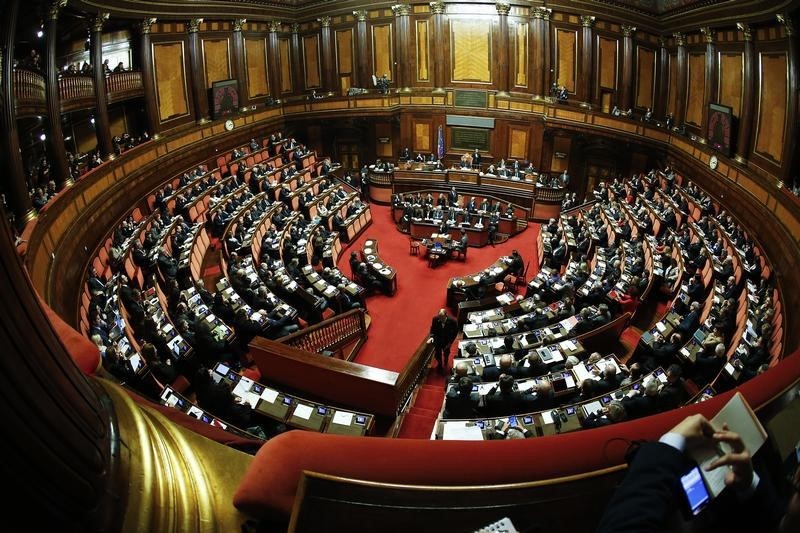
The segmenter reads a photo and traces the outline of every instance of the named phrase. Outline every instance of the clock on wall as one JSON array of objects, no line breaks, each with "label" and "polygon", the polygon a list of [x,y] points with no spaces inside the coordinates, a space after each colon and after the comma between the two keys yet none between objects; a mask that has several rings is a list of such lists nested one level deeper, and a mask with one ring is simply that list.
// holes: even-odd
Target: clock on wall
[{"label": "clock on wall", "polygon": [[233,121],[234,120],[229,119],[225,121],[224,126],[227,131],[229,131],[233,130],[235,125]]},{"label": "clock on wall", "polygon": [[713,170],[717,169],[718,163],[718,159],[716,155],[712,155],[709,160],[709,167]]},{"label": "clock on wall", "polygon": [[211,93],[211,97],[213,118],[217,119],[234,114],[238,109],[239,105],[238,86],[238,81],[231,79],[212,83]]}]

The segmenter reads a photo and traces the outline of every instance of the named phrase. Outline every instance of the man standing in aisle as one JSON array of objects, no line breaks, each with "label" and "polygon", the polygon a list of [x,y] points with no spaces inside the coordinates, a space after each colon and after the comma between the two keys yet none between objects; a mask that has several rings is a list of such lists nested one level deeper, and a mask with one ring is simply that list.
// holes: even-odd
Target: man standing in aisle
[{"label": "man standing in aisle", "polygon": [[447,366],[451,344],[455,339],[457,332],[457,325],[455,320],[447,315],[445,309],[440,309],[436,317],[432,319],[428,343],[434,345],[435,354],[435,358],[438,363],[438,372],[443,375]]}]

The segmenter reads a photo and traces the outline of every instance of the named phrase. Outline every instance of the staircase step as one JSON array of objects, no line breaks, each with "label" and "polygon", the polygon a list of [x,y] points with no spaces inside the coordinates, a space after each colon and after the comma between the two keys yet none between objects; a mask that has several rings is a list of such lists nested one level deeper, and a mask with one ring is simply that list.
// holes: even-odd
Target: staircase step
[{"label": "staircase step", "polygon": [[405,417],[402,425],[398,434],[398,438],[404,438],[429,439],[436,419],[431,419],[426,416],[415,415],[414,413],[408,413]]}]

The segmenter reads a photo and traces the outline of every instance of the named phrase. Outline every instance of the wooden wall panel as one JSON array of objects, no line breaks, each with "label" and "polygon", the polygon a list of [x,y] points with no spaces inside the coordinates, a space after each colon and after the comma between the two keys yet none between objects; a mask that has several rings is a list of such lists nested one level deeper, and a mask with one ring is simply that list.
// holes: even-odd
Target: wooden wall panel
[{"label": "wooden wall panel", "polygon": [[128,127],[127,120],[124,107],[115,107],[108,110],[109,111],[110,134],[113,136],[121,136],[126,132],[132,131],[132,129]]},{"label": "wooden wall panel", "polygon": [[786,52],[761,52],[759,56],[759,91],[760,99],[758,107],[758,121],[755,151],[777,163],[781,163],[784,140],[788,91],[787,87],[788,81],[787,75],[788,71],[787,56]]},{"label": "wooden wall panel", "polygon": [[415,122],[414,125],[413,152],[423,152],[428,153],[432,152],[430,136],[431,138],[431,124],[427,122]]},{"label": "wooden wall panel", "polygon": [[604,89],[616,90],[618,74],[617,68],[618,60],[618,40],[604,37],[598,37],[597,55],[598,75],[600,87]]},{"label": "wooden wall panel", "polygon": [[184,42],[153,43],[154,70],[159,116],[161,122],[177,117],[187,115],[189,111],[189,107],[184,60]]},{"label": "wooden wall panel", "polygon": [[379,139],[382,138],[389,139],[389,142],[376,142],[376,155],[381,158],[385,158],[394,159],[394,153],[392,139],[392,124],[384,122],[377,122],[375,125],[375,137]]},{"label": "wooden wall panel", "polygon": [[266,39],[262,38],[245,38],[245,57],[248,93],[250,98],[255,98],[261,96],[265,96],[269,94],[268,74],[266,59]]},{"label": "wooden wall panel", "polygon": [[510,126],[509,131],[508,157],[512,159],[523,161],[528,159],[528,155],[527,151],[528,147],[528,130],[526,129]]},{"label": "wooden wall panel", "polygon": [[280,68],[279,72],[281,77],[280,82],[281,92],[284,93],[292,92],[292,81],[290,39],[286,38],[279,38],[278,40],[279,62]]},{"label": "wooden wall panel", "polygon": [[393,67],[394,63],[393,52],[391,24],[372,25],[372,43],[373,73],[378,76],[386,75],[389,80],[393,79],[393,75],[394,71]]},{"label": "wooden wall panel", "polygon": [[[555,137],[553,141],[553,155],[551,161],[550,170],[553,172],[560,172],[567,169],[570,156],[571,146],[571,137]],[[563,157],[557,157],[556,154],[563,155]]]},{"label": "wooden wall panel", "polygon": [[429,28],[427,20],[419,20],[416,24],[416,76],[418,81],[430,81],[429,56]]},{"label": "wooden wall panel", "polygon": [[733,109],[733,115],[739,118],[741,111],[741,103],[743,87],[743,54],[738,52],[719,52],[719,92],[718,99],[719,103],[729,106]]},{"label": "wooden wall panel", "polygon": [[642,47],[637,47],[636,93],[635,102],[635,107],[646,108],[652,108],[654,103],[655,77],[655,69],[656,55],[654,50]]},{"label": "wooden wall panel", "polygon": [[346,30],[336,30],[336,54],[338,71],[340,75],[352,75],[353,55],[353,32],[351,28]]},{"label": "wooden wall panel", "polygon": [[452,61],[453,69],[451,75],[452,81],[473,82],[492,82],[491,62],[492,52],[491,48],[492,26],[484,21],[479,21],[472,19],[456,19],[450,21],[450,45],[452,53]]},{"label": "wooden wall panel", "polygon": [[556,29],[555,34],[555,54],[556,78],[558,85],[565,86],[568,92],[575,93],[576,87],[577,47],[577,32],[573,30],[560,29]]},{"label": "wooden wall panel", "polygon": [[668,84],[668,91],[667,112],[670,114],[675,115],[677,111],[677,94],[678,90],[677,83],[678,79],[677,64],[677,54],[669,54],[669,61]]},{"label": "wooden wall panel", "polygon": [[211,88],[213,82],[231,78],[231,73],[229,49],[229,42],[227,38],[222,39],[202,39],[202,49],[204,64],[205,79],[207,88]]},{"label": "wooden wall panel", "polygon": [[321,86],[319,39],[318,34],[303,36],[303,63],[305,67],[305,89],[317,88]]},{"label": "wooden wall panel", "polygon": [[349,89],[352,83],[353,65],[353,29],[347,29],[345,30],[337,30],[335,35],[336,49],[336,62],[340,84],[340,89],[343,94]]},{"label": "wooden wall panel", "polygon": [[528,23],[518,23],[514,26],[515,30],[514,77],[516,87],[528,87]]},{"label": "wooden wall panel", "polygon": [[685,122],[699,126],[702,124],[705,102],[705,53],[690,53],[688,56],[688,74],[687,101]]}]

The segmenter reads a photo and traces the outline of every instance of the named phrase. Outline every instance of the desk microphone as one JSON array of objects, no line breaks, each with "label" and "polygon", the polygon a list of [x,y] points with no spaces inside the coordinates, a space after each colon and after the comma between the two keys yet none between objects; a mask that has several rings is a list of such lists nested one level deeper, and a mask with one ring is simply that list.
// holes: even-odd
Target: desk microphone
[{"label": "desk microphone", "polygon": [[551,416],[553,419],[556,431],[556,433],[560,433],[562,426],[562,422],[559,413],[557,409],[556,409],[552,411],[551,412]]}]

